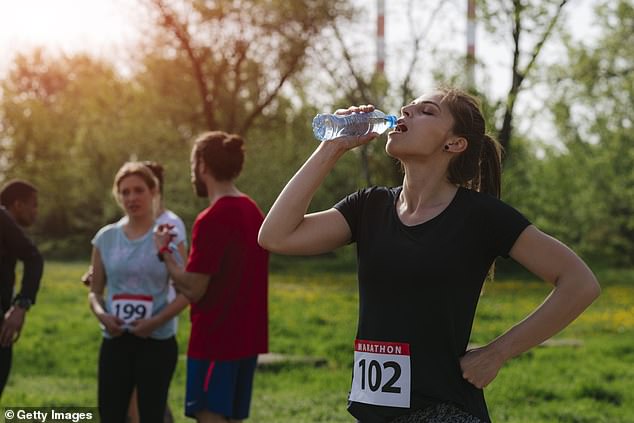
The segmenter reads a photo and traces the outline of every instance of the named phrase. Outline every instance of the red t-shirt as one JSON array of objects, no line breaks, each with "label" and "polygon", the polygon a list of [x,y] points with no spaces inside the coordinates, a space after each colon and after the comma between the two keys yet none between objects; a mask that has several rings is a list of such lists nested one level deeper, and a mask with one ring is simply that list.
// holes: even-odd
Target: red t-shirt
[{"label": "red t-shirt", "polygon": [[206,294],[196,303],[191,305],[191,333],[188,350],[188,357],[196,359],[219,360],[233,360],[268,352],[268,252],[260,247],[257,242],[258,231],[263,221],[263,215],[254,201],[246,196],[234,197],[223,197],[199,214],[192,229],[192,241],[186,271],[211,275]]}]

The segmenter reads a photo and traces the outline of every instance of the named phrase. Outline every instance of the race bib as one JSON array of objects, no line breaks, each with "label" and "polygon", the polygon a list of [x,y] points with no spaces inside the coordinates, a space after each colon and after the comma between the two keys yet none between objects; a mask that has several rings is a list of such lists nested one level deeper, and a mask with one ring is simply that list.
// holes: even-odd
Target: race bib
[{"label": "race bib", "polygon": [[357,402],[375,405],[406,408],[410,407],[411,370],[409,344],[360,340],[355,340],[353,380],[349,400]]},{"label": "race bib", "polygon": [[115,294],[112,299],[112,308],[111,313],[123,320],[126,325],[136,320],[148,318],[152,316],[153,302],[153,297],[146,295],[122,294]]}]

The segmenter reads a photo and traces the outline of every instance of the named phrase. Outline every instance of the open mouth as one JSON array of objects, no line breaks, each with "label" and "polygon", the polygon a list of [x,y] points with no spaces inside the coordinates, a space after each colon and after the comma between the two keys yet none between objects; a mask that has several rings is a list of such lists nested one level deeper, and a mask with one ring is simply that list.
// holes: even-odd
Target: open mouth
[{"label": "open mouth", "polygon": [[392,132],[395,133],[403,133],[408,131],[408,130],[407,126],[403,123],[403,119],[399,119],[396,126]]}]

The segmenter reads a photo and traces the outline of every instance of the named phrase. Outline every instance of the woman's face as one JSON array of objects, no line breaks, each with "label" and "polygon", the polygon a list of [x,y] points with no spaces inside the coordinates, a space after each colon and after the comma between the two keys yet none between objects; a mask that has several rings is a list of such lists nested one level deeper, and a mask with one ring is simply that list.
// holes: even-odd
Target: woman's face
[{"label": "woman's face", "polygon": [[386,150],[389,155],[400,160],[411,158],[420,158],[442,154],[445,143],[452,135],[454,120],[447,106],[442,103],[443,93],[433,93],[429,95],[424,95],[416,99],[409,104],[401,108],[401,116],[398,120],[396,128],[388,134],[388,141],[386,145]]},{"label": "woman's face", "polygon": [[132,174],[125,177],[119,182],[118,188],[119,198],[122,206],[126,214],[131,217],[140,217],[153,213],[153,202],[156,191],[150,189],[145,181],[140,176]]}]

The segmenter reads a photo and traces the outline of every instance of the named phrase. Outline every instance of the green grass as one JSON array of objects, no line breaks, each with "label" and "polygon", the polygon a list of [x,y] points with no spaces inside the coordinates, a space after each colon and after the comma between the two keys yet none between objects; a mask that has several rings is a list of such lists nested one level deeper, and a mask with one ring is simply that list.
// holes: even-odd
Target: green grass
[{"label": "green grass", "polygon": [[[600,422],[613,423],[634,421],[634,270],[606,270],[599,273],[603,288],[603,296],[580,318],[555,339],[574,339],[580,346],[539,347],[509,362],[485,392],[493,422]],[[357,315],[356,276],[330,264],[320,271],[327,259],[278,261],[270,279],[270,350],[279,353],[326,358],[326,364],[320,367],[301,364],[283,364],[259,369],[256,375],[251,418],[251,422],[353,422],[345,410],[350,378],[350,365]],[[78,282],[86,263],[54,263],[47,263],[37,305],[28,313],[26,327],[14,351],[14,365],[1,403],[6,406],[96,406],[96,368],[100,331],[87,306],[86,289]],[[521,319],[543,300],[549,290],[545,283],[499,276],[495,282],[487,284],[480,303],[472,337],[473,343],[485,343]],[[182,417],[185,375],[185,351],[189,324],[186,312],[179,320],[180,358],[170,392],[170,404],[178,422],[192,421]]]}]

